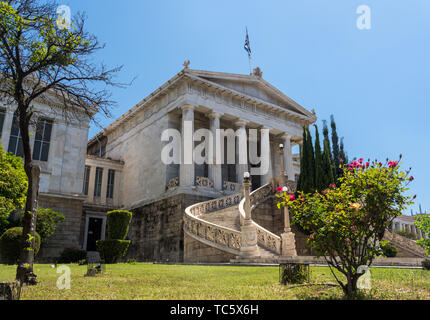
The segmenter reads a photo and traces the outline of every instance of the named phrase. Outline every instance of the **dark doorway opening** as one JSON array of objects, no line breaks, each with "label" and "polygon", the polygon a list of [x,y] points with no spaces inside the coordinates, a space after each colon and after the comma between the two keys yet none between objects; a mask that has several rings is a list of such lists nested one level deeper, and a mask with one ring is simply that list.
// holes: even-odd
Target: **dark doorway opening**
[{"label": "dark doorway opening", "polygon": [[96,241],[101,240],[102,230],[103,219],[99,218],[89,218],[88,228],[87,239],[87,246],[86,250],[89,251],[97,251]]}]

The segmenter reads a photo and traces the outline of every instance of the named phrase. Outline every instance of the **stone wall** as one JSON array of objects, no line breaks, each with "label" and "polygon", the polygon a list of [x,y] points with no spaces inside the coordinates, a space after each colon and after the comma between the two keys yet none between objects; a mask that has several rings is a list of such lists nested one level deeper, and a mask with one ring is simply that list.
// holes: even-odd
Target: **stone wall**
[{"label": "stone wall", "polygon": [[218,249],[204,244],[185,234],[184,237],[184,262],[191,263],[227,263],[231,260],[237,257],[234,255]]},{"label": "stone wall", "polygon": [[65,221],[57,225],[57,228],[55,233],[47,242],[43,244],[36,258],[36,261],[41,262],[54,262],[65,248],[81,249],[83,242],[83,231],[84,227],[83,220],[83,200],[79,200],[73,199],[48,196],[41,194],[39,197],[39,206],[43,208],[49,208],[65,216]]},{"label": "stone wall", "polygon": [[[284,217],[283,210],[277,209],[277,198],[272,197],[259,204],[253,209],[252,214],[252,218],[256,223],[260,225],[264,228],[275,234],[280,236],[284,231]],[[310,247],[307,243],[307,235],[302,232],[297,226],[292,225],[292,232],[295,232],[296,248],[297,254],[300,256],[308,256],[313,255]]]},{"label": "stone wall", "polygon": [[133,210],[133,217],[130,228],[129,237],[131,244],[127,254],[127,258],[132,258],[138,261],[179,262],[184,262],[184,244],[183,217],[185,208],[193,204],[209,200],[211,198],[199,196],[182,194],[155,201],[142,207]]}]

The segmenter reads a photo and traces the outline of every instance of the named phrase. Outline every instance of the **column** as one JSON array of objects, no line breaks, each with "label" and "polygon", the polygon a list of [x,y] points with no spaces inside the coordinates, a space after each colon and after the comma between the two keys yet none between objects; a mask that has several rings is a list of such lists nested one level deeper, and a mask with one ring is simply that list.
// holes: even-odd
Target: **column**
[{"label": "column", "polygon": [[14,110],[12,110],[8,108],[5,114],[5,118],[2,131],[1,142],[3,146],[4,151],[8,152],[8,148],[11,130],[12,126]]},{"label": "column", "polygon": [[87,202],[89,203],[93,203],[94,201],[94,196],[95,182],[96,170],[96,166],[91,166],[90,169],[89,185],[88,190]]},{"label": "column", "polygon": [[184,105],[182,108],[182,150],[181,154],[180,175],[180,186],[194,186],[195,182],[195,169],[193,153],[194,149],[194,107],[190,105]]},{"label": "column", "polygon": [[284,148],[284,160],[286,173],[289,181],[295,181],[295,177],[294,173],[293,164],[292,150],[291,141],[292,136],[285,133],[282,137]]},{"label": "column", "polygon": [[[271,178],[272,180],[273,176],[272,156],[272,145],[270,141],[270,131],[269,133],[269,145],[268,147],[263,145],[263,141],[262,139],[260,143],[261,145],[261,155],[263,155],[263,152],[268,152],[269,166],[269,168],[266,174],[263,175],[262,184],[263,185],[268,183]],[[264,127],[260,129],[269,129]],[[262,136],[261,136],[262,138],[264,137]]]},{"label": "column", "polygon": [[221,165],[222,161],[221,140],[217,138],[217,132],[220,128],[220,119],[221,115],[214,112],[209,115],[210,121],[210,129],[212,133],[213,139],[213,146],[209,148],[213,149],[212,160],[209,165],[209,178],[214,182],[214,186],[215,190],[222,190],[222,169]]},{"label": "column", "polygon": [[107,192],[108,176],[109,168],[105,167],[103,169],[102,179],[101,192],[101,197],[100,195],[101,200],[101,204],[105,204],[107,203],[106,198],[107,200]]},{"label": "column", "polygon": [[246,122],[242,121],[239,121],[234,124],[237,126],[236,136],[237,134],[236,145],[236,167],[237,183],[243,184],[244,174],[249,171],[248,166],[248,145],[246,127]]}]

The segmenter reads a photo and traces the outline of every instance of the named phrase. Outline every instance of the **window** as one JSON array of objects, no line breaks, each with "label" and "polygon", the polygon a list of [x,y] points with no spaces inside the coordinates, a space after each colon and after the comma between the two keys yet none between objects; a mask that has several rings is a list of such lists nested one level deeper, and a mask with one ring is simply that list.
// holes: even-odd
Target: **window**
[{"label": "window", "polygon": [[106,197],[109,199],[113,199],[114,191],[115,175],[115,171],[113,170],[109,170],[108,173],[108,180],[107,189],[107,193]]},{"label": "window", "polygon": [[83,191],[84,195],[88,195],[89,183],[91,167],[87,166],[85,168],[84,178],[84,182]]},{"label": "window", "polygon": [[15,156],[22,157],[24,156],[22,139],[20,131],[19,126],[18,118],[14,114],[12,125],[10,137],[9,141],[8,152],[12,152]]},{"label": "window", "polygon": [[0,138],[2,135],[3,128],[5,116],[5,111],[0,109]]},{"label": "window", "polygon": [[52,130],[52,126],[53,122],[51,120],[43,119],[39,119],[36,127],[36,131],[34,147],[33,154],[33,159],[45,162],[48,161],[49,150]]},{"label": "window", "polygon": [[102,180],[103,172],[103,168],[96,167],[95,185],[94,192],[94,197],[99,197],[101,196]]}]

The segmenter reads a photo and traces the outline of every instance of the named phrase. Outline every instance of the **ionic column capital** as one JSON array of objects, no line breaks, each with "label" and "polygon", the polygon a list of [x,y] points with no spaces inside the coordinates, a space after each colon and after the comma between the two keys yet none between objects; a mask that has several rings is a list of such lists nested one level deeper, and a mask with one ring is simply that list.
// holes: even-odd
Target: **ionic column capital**
[{"label": "ionic column capital", "polygon": [[235,122],[235,126],[240,128],[245,127],[246,127],[247,123],[248,122],[241,120],[239,120]]},{"label": "ionic column capital", "polygon": [[222,116],[222,114],[215,112],[210,112],[212,113],[208,114],[208,117],[211,119],[220,119]]},{"label": "ionic column capital", "polygon": [[186,104],[188,105],[184,105],[180,107],[182,111],[193,111],[195,110],[195,106],[190,105]]}]

